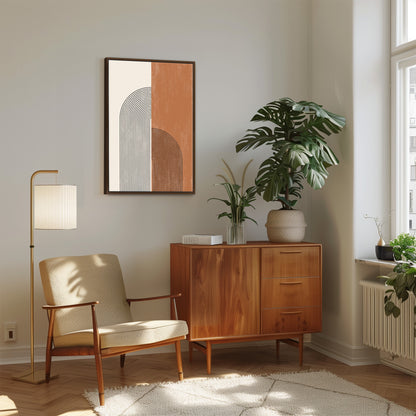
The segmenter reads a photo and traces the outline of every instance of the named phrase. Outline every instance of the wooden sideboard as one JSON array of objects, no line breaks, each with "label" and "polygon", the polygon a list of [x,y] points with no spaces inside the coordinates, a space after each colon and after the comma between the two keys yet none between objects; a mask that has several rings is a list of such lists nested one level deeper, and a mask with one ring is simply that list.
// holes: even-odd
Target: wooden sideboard
[{"label": "wooden sideboard", "polygon": [[299,361],[301,366],[303,359],[303,334],[321,331],[322,297],[321,291],[322,261],[322,248],[320,244],[306,243],[290,243],[250,242],[243,245],[189,245],[174,243],[170,245],[171,277],[171,293],[183,293],[177,300],[177,310],[179,319],[186,320],[189,327],[188,341],[191,360],[193,347],[202,350],[207,356],[207,372],[211,373],[211,360],[212,344],[221,343],[260,340],[276,340],[277,353],[280,340],[299,347]]}]

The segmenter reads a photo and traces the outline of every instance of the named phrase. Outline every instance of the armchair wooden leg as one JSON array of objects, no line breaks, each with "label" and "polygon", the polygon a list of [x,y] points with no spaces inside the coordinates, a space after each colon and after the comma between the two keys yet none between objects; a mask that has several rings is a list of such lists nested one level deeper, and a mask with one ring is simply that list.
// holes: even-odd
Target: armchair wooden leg
[{"label": "armchair wooden leg", "polygon": [[99,353],[95,353],[95,357],[96,367],[98,386],[99,400],[101,406],[103,406],[105,401],[104,396],[104,382],[103,378],[102,361],[101,354]]},{"label": "armchair wooden leg", "polygon": [[181,382],[183,379],[183,370],[181,352],[181,344],[179,340],[177,341],[175,341],[175,346],[177,362],[178,373],[178,377]]},{"label": "armchair wooden leg", "polygon": [[49,383],[50,379],[51,367],[51,352],[49,348],[48,347],[46,351],[45,370],[45,379],[46,383]]},{"label": "armchair wooden leg", "polygon": [[105,401],[104,396],[104,385],[102,363],[102,359],[100,347],[100,339],[95,311],[95,303],[91,304],[92,318],[93,328],[94,350],[98,385],[99,401],[101,406],[103,406]]},{"label": "armchair wooden leg", "polygon": [[120,357],[120,367],[123,368],[124,368],[125,360],[125,356],[126,356],[125,354],[121,354]]}]

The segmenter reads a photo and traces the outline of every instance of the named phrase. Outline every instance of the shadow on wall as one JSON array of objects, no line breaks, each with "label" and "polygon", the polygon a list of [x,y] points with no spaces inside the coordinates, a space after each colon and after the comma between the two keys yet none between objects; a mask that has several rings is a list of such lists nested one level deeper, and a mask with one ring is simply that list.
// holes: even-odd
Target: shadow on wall
[{"label": "shadow on wall", "polygon": [[341,286],[340,282],[341,268],[341,251],[342,247],[341,238],[341,234],[338,228],[333,212],[329,211],[325,203],[320,203],[318,209],[315,209],[315,212],[319,212],[319,222],[310,223],[313,228],[311,233],[313,236],[313,241],[322,244],[322,253],[323,258],[322,265],[322,301],[325,312],[323,315],[323,326],[325,329],[325,315],[329,313],[339,315],[339,307],[341,300]]}]

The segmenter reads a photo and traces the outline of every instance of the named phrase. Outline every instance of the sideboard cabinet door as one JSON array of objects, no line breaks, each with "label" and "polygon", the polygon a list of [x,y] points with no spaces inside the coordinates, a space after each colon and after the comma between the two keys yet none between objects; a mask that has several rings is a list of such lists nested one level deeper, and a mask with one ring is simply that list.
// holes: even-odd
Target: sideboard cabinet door
[{"label": "sideboard cabinet door", "polygon": [[231,249],[211,248],[209,249],[193,249],[191,256],[191,314],[192,318],[190,331],[192,339],[202,339],[219,337],[252,335],[260,333],[260,281],[259,274],[260,248],[237,248]]}]

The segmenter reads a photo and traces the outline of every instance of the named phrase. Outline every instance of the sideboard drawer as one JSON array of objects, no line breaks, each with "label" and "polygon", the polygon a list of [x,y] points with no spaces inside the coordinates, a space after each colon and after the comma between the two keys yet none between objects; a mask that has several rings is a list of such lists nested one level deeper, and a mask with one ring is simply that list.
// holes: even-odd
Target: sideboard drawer
[{"label": "sideboard drawer", "polygon": [[261,304],[262,308],[284,307],[319,306],[321,303],[321,279],[318,277],[305,277],[303,278],[268,278],[262,279],[262,297]]},{"label": "sideboard drawer", "polygon": [[262,309],[262,334],[285,333],[308,332],[321,331],[321,307],[310,307],[308,308],[282,308]]},{"label": "sideboard drawer", "polygon": [[286,277],[319,277],[321,274],[320,251],[320,247],[316,246],[312,247],[308,246],[292,247],[284,247],[262,248],[261,253],[261,278]]}]

